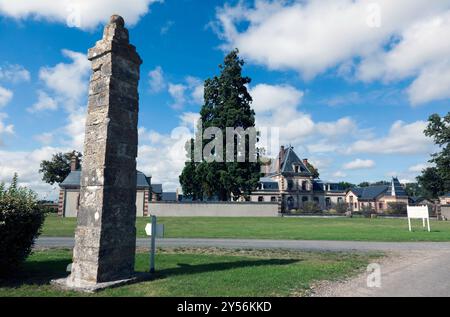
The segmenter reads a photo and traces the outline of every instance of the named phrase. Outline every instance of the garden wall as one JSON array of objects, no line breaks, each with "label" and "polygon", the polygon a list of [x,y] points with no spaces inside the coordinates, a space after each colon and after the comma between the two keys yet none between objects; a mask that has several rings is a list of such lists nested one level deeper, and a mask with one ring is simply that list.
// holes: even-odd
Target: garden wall
[{"label": "garden wall", "polygon": [[237,203],[227,202],[222,203],[218,202],[192,203],[160,202],[149,203],[149,214],[162,217],[278,217],[279,207],[278,203],[259,203],[241,202]]}]

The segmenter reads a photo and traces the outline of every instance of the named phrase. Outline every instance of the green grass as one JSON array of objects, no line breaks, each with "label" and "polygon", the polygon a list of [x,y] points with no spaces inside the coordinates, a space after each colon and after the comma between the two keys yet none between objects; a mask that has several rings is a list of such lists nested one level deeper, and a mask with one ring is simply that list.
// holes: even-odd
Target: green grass
[{"label": "green grass", "polygon": [[[50,279],[64,277],[66,267],[71,261],[71,252],[66,250],[54,250],[38,251],[29,257],[20,273],[6,280],[0,280],[0,297],[13,296],[146,296],[175,296],[179,297],[206,296],[298,296],[305,295],[312,283],[322,280],[334,280],[349,276],[362,270],[371,262],[383,255],[379,254],[333,253],[278,251],[229,251],[214,249],[166,249],[159,250],[156,258],[157,272],[153,280],[106,290],[93,295],[83,294],[60,290],[49,284]],[[144,272],[148,266],[148,253],[138,253],[136,257],[136,270]]]},{"label": "green grass", "polygon": [[[167,238],[214,238],[247,239],[277,239],[300,240],[331,240],[364,241],[392,241],[396,242],[413,241],[450,241],[450,222],[431,221],[431,233],[427,232],[422,229],[421,221],[413,221],[414,231],[409,233],[406,219],[377,219],[355,218],[224,218],[166,218],[162,217],[157,220],[165,225],[165,233]],[[73,237],[77,219],[65,219],[54,216],[48,216],[43,229],[43,236],[54,237]],[[145,237],[144,227],[149,222],[149,218],[138,218],[137,223],[138,237]]]}]

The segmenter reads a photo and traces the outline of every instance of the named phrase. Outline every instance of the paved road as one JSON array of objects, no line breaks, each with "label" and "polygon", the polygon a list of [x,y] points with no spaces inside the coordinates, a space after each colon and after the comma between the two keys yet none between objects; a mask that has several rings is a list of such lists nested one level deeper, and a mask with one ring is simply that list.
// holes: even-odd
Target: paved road
[{"label": "paved road", "polygon": [[[207,247],[230,248],[272,249],[308,250],[325,251],[401,251],[426,250],[432,250],[441,251],[450,250],[450,242],[413,242],[409,243],[383,242],[366,242],[344,241],[309,241],[303,240],[299,241],[291,240],[254,240],[232,239],[159,239],[156,246],[165,247]],[[40,237],[36,243],[36,247],[65,247],[72,248],[74,245],[74,238],[58,238]],[[150,245],[150,239],[137,239],[137,247],[145,247]]]}]

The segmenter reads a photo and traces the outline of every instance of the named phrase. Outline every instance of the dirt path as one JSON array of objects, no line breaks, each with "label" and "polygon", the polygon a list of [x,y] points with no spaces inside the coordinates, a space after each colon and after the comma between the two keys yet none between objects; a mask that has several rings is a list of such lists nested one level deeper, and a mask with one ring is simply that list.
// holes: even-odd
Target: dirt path
[{"label": "dirt path", "polygon": [[[416,296],[423,297],[450,297],[450,250],[436,250],[422,251],[404,251],[392,253],[378,263],[380,268],[380,287],[369,287],[367,282],[369,275],[374,278],[374,275],[367,272],[361,274],[355,278],[346,281],[338,282],[326,282],[315,285],[312,291],[312,296],[329,297],[412,297]],[[376,279],[370,279],[372,285],[375,285]]]}]

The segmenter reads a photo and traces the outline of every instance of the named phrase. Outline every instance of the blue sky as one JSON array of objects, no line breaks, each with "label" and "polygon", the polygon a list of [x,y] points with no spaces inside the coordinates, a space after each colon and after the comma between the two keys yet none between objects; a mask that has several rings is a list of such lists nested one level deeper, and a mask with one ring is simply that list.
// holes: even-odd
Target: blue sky
[{"label": "blue sky", "polygon": [[[79,0],[55,2],[48,0],[0,1],[0,161],[0,181],[8,181],[16,170],[22,182],[38,191],[44,197],[55,197],[55,188],[42,183],[38,174],[39,162],[56,152],[74,149],[82,150],[84,122],[88,80],[90,70],[84,54],[101,38],[104,24],[112,13],[124,15],[132,41],[144,61],[141,69],[140,96],[140,143],[138,163],[140,169],[153,177],[153,181],[163,183],[167,191],[178,187],[177,178],[183,165],[182,144],[201,106],[203,80],[216,74],[225,54],[236,46],[247,63],[243,72],[253,80],[249,88],[253,96],[258,126],[280,126],[280,142],[294,146],[299,156],[308,158],[318,167],[324,180],[359,182],[386,179],[394,175],[405,181],[412,181],[426,164],[430,153],[436,149],[422,133],[429,115],[435,113],[444,114],[449,111],[450,87],[450,1],[436,1],[432,4],[422,1],[333,1],[225,1],[179,0],[91,1]],[[76,27],[67,26],[67,21],[75,21]]]}]

